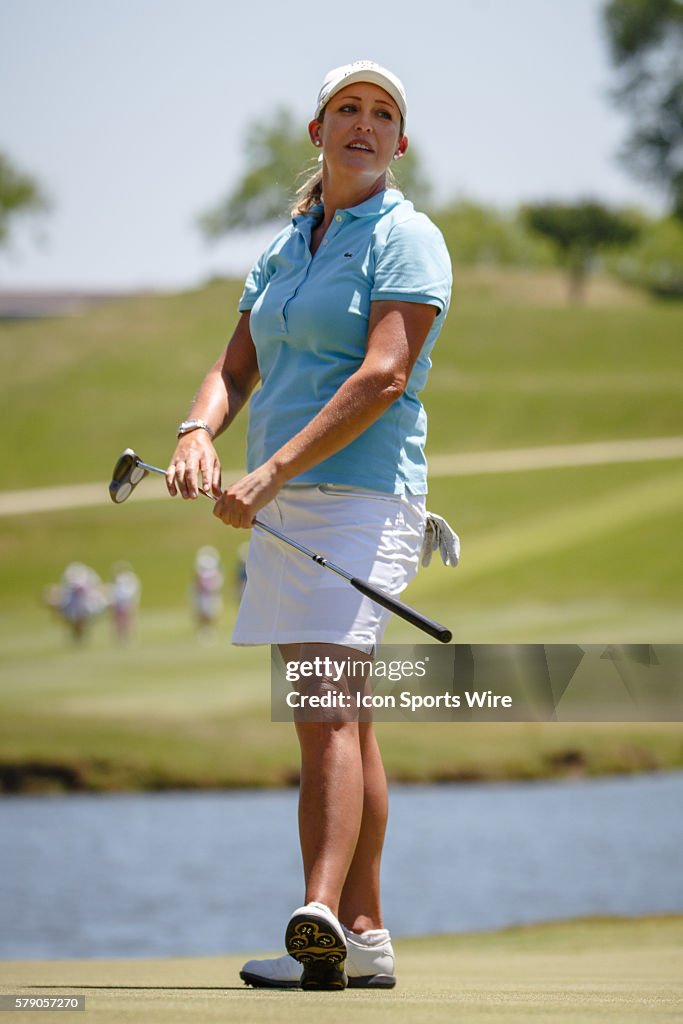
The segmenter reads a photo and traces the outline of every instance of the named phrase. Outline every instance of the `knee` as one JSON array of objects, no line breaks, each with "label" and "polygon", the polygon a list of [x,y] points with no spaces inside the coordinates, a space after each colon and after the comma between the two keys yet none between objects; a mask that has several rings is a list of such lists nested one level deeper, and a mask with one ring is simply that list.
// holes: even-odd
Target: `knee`
[{"label": "knee", "polygon": [[327,749],[334,746],[359,745],[359,735],[358,724],[354,722],[330,721],[311,721],[309,722],[296,722],[296,729],[302,753],[315,752]]}]

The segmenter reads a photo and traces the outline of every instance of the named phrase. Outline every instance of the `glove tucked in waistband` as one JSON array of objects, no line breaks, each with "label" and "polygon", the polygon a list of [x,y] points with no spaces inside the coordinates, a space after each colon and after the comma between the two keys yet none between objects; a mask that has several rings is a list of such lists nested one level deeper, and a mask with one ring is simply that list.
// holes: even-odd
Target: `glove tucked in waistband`
[{"label": "glove tucked in waistband", "polygon": [[427,511],[426,518],[425,534],[421,552],[421,565],[426,567],[430,564],[433,552],[439,550],[443,564],[449,567],[457,567],[460,557],[460,539],[443,517]]}]

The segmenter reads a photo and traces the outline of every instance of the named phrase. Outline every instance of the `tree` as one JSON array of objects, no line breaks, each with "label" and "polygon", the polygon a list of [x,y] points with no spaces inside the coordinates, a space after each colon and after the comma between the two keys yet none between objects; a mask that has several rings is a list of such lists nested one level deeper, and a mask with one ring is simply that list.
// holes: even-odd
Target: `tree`
[{"label": "tree", "polygon": [[[284,219],[294,200],[296,189],[317,166],[317,157],[306,132],[301,126],[301,119],[288,110],[281,107],[269,121],[254,123],[248,129],[245,142],[246,170],[237,185],[212,208],[199,216],[199,227],[208,239],[216,239],[238,228],[251,228],[271,221]],[[428,199],[430,188],[421,172],[418,159],[412,147],[401,161],[392,166],[400,186],[416,204],[424,204]]]},{"label": "tree", "polygon": [[454,264],[471,266],[484,265],[527,267],[555,265],[555,255],[552,247],[548,241],[529,229],[528,225],[518,213],[499,210],[465,199],[459,199],[431,213],[432,218],[443,233]]},{"label": "tree", "polygon": [[576,205],[553,203],[529,205],[522,207],[522,215],[531,229],[549,239],[554,244],[561,263],[566,267],[569,275],[569,301],[578,302],[582,299],[587,278],[597,253],[602,249],[627,245],[637,237],[639,229],[635,219],[622,213],[610,210],[596,201],[588,200]]},{"label": "tree", "polygon": [[636,176],[654,181],[665,189],[675,216],[683,221],[683,0],[609,0],[604,9],[604,23],[613,62],[620,75],[620,82],[614,92],[615,102],[630,114],[633,128],[620,155],[622,161]]},{"label": "tree", "polygon": [[8,155],[0,151],[0,247],[8,243],[11,223],[21,214],[38,213],[48,210],[49,204],[37,181],[25,172],[14,166]]},{"label": "tree", "polygon": [[646,289],[658,297],[683,300],[683,222],[671,216],[655,220],[641,214],[641,232],[635,243],[609,257],[607,263],[610,270],[627,283]]}]

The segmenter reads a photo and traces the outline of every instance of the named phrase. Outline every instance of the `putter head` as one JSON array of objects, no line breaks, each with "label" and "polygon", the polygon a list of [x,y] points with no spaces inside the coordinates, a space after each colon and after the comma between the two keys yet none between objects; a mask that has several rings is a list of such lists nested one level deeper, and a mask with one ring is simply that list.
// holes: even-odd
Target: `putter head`
[{"label": "putter head", "polygon": [[139,465],[137,456],[133,449],[127,448],[122,452],[115,465],[109,487],[109,493],[113,502],[120,504],[127,500],[134,489],[148,473]]}]

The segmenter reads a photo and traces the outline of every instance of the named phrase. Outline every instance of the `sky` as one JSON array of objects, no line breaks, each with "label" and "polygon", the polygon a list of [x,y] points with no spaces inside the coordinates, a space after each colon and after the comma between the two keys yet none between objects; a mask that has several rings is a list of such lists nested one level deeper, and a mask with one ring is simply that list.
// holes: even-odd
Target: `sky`
[{"label": "sky", "polygon": [[393,70],[404,80],[408,97],[407,133],[419,152],[439,202],[465,197],[508,209],[523,201],[594,196],[612,204],[637,204],[656,213],[662,209],[661,195],[630,178],[615,158],[628,124],[608,98],[614,79],[600,20],[604,0],[398,0],[371,6],[346,2],[318,4],[266,0],[242,5],[227,0],[0,0],[0,149],[42,183],[52,202],[51,213],[38,223],[21,224],[0,256],[0,289],[48,288],[129,289],[194,287],[214,275],[245,273],[273,231],[269,229],[208,245],[196,227],[197,215],[215,204],[239,179],[244,166],[243,144],[247,127],[286,105],[307,124],[327,69],[357,59],[373,59]]}]

